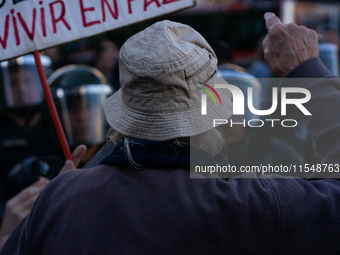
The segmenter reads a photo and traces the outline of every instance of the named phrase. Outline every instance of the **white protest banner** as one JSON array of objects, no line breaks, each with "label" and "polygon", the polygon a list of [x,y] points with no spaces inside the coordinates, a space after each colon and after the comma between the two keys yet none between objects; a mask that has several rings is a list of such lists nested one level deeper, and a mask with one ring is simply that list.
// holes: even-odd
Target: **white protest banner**
[{"label": "white protest banner", "polygon": [[88,37],[134,23],[190,7],[195,5],[195,0],[0,0],[0,61],[23,55],[50,47]]}]

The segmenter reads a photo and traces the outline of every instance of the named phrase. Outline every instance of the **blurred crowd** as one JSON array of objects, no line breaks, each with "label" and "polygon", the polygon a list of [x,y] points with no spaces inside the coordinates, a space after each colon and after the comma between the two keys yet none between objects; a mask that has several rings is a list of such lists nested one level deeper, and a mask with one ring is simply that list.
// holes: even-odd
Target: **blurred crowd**
[{"label": "blurred crowd", "polygon": [[[3,223],[0,232],[0,246],[5,241],[12,230],[27,214],[31,209],[39,193],[48,182],[59,174],[65,160],[43,93],[33,55],[28,55],[7,61],[1,62],[0,79],[0,176],[0,218]],[[91,63],[86,62],[82,63],[77,57],[75,61],[65,59],[60,56],[59,48],[52,48],[45,51],[41,58],[57,110],[66,135],[69,146],[72,151],[80,144],[85,144],[88,148],[86,154],[82,157],[79,167],[84,166],[105,143],[108,126],[104,116],[103,105],[105,99],[119,89],[118,60],[118,48],[114,43],[108,40],[103,40],[94,51],[95,58],[91,59]]]}]

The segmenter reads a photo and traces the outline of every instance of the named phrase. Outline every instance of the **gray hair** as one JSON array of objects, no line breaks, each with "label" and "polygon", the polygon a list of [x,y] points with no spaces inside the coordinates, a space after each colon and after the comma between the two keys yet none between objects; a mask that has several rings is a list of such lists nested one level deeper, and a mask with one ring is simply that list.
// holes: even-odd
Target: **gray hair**
[{"label": "gray hair", "polygon": [[[190,137],[179,138],[167,141],[166,142],[180,145],[184,143],[189,143],[194,146],[198,147],[213,155],[215,155],[222,151],[225,145],[225,141],[221,133],[215,128],[212,129],[198,135]],[[131,146],[136,143],[134,140],[136,138],[127,137],[121,134],[117,131],[110,127],[107,133],[108,142],[109,141],[116,143],[124,142],[124,149],[130,164],[136,168],[142,167],[134,161],[130,150]]]}]

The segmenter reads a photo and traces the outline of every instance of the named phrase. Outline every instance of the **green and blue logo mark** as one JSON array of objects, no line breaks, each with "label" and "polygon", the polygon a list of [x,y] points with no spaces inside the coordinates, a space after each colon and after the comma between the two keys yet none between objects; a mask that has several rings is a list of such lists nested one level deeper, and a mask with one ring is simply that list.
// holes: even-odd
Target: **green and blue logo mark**
[{"label": "green and blue logo mark", "polygon": [[[220,97],[216,90],[214,88],[207,84],[199,82],[196,83],[206,86],[208,88],[208,89],[207,89],[199,87],[197,87],[197,88],[202,90],[208,94],[213,100],[216,106],[217,106],[217,103],[212,93],[208,90],[209,89],[213,92],[217,97],[218,98],[221,105],[222,107],[222,102]],[[206,94],[202,94],[201,97],[202,101],[201,108],[201,113],[202,115],[206,115],[207,113],[207,96]]]}]

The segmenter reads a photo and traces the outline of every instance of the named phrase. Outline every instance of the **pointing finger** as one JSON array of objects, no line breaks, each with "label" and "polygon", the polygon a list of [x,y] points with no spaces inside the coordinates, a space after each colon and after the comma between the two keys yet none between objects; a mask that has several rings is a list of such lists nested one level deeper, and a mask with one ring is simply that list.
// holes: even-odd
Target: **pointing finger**
[{"label": "pointing finger", "polygon": [[266,27],[268,31],[268,32],[272,29],[274,25],[278,24],[282,24],[281,20],[273,13],[269,12],[267,12],[264,16],[265,21],[266,23]]}]

